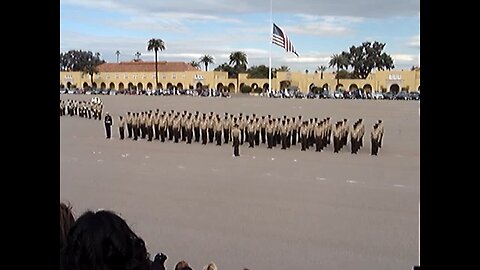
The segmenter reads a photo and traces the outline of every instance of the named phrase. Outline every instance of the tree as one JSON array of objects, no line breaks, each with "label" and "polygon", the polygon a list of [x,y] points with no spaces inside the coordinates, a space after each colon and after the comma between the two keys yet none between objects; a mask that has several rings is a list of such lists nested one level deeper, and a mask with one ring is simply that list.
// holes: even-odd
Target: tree
[{"label": "tree", "polygon": [[[329,63],[329,67],[336,67],[336,73],[338,73],[340,69],[340,68],[345,67],[343,68],[348,68],[348,59],[344,53],[341,54],[335,54],[331,56],[331,59]],[[337,79],[337,86],[339,83],[339,79],[336,75]]]},{"label": "tree", "polygon": [[248,78],[268,78],[269,67],[268,69],[268,67],[264,65],[259,65],[261,66],[254,66],[250,67],[247,71],[248,75]]},{"label": "tree", "polygon": [[246,53],[241,51],[235,51],[230,54],[229,59],[229,63],[230,65],[234,64],[233,68],[236,72],[237,78],[237,87],[239,84],[239,74],[240,72],[244,72],[246,71],[248,62]]},{"label": "tree", "polygon": [[193,59],[190,63],[190,65],[197,69],[201,68],[200,67],[200,64],[194,60]]},{"label": "tree", "polygon": [[278,68],[274,68],[272,71],[272,78],[276,78],[277,77],[277,73],[278,71],[282,72],[286,72],[290,71],[290,68],[287,66],[283,65]]},{"label": "tree", "polygon": [[208,64],[213,64],[214,62],[214,58],[212,56],[208,55],[205,55],[199,58],[199,63],[204,63],[206,71],[208,71]]},{"label": "tree", "polygon": [[94,53],[90,51],[75,50],[71,50],[69,51],[64,53],[60,53],[60,70],[63,71],[83,71],[85,66],[95,57],[99,58],[99,54],[98,53],[94,54]]},{"label": "tree", "polygon": [[235,78],[237,77],[237,73],[234,68],[227,63],[223,63],[215,68],[214,71],[219,71],[228,72],[228,78]]},{"label": "tree", "polygon": [[316,71],[320,71],[321,73],[321,78],[323,81],[323,75],[324,71],[328,68],[326,66],[320,65],[322,66],[318,66],[316,70]]},{"label": "tree", "polygon": [[232,52],[229,57],[229,63],[230,65],[234,64],[233,67],[238,71],[246,71],[246,67],[248,63],[247,56],[245,52],[239,51],[234,51],[236,52]]},{"label": "tree", "polygon": [[100,59],[100,53],[96,52],[94,56],[93,53],[89,52],[87,56],[86,62],[83,64],[85,64],[82,69],[82,74],[86,74],[90,75],[91,83],[91,87],[93,87],[94,78],[94,74],[98,74],[98,65],[99,65],[106,62],[105,61]]},{"label": "tree", "polygon": [[155,89],[158,89],[158,69],[157,58],[157,54],[159,50],[161,51],[165,50],[165,45],[163,40],[161,39],[157,39],[153,38],[149,40],[147,44],[147,50],[150,51],[154,50],[155,54],[155,74],[156,84]]},{"label": "tree", "polygon": [[353,74],[354,78],[366,79],[373,69],[382,70],[389,70],[394,68],[393,60],[390,55],[382,52],[386,44],[375,41],[373,44],[370,42],[363,42],[359,47],[352,46],[349,48],[349,52],[344,52],[348,61],[348,65],[352,66],[353,70]]},{"label": "tree", "polygon": [[119,58],[120,52],[118,49],[115,54],[116,54],[117,59],[117,63],[119,63]]}]

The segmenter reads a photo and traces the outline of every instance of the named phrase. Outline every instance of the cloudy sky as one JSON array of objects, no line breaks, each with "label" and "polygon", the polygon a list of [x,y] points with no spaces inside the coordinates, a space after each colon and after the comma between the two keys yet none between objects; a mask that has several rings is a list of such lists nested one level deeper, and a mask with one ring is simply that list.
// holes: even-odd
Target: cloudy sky
[{"label": "cloudy sky", "polygon": [[206,54],[213,56],[215,60],[212,68],[228,61],[229,54],[234,51],[244,51],[248,57],[249,66],[263,64],[268,65],[270,49],[272,56],[272,67],[286,65],[297,71],[313,71],[320,65],[328,65],[331,55],[345,51],[352,45],[358,46],[365,41],[378,41],[386,44],[384,51],[392,56],[396,69],[408,69],[413,65],[419,65],[420,47],[420,5],[418,0],[272,0],[273,21],[285,31],[295,47],[299,57],[275,45],[270,45],[270,0],[83,0],[60,0],[60,51],[64,52],[73,49],[97,52],[108,62],[116,62],[115,51],[120,50],[120,61],[131,61],[138,50],[143,61],[154,61],[154,53],[146,51],[147,41],[152,38],[160,38],[166,43],[166,49],[159,54],[159,60],[191,62]]}]

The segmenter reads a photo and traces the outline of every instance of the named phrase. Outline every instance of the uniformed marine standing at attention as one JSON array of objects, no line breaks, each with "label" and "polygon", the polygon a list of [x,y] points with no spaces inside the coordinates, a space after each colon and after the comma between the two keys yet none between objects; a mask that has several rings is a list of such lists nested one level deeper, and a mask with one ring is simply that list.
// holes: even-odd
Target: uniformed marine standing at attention
[{"label": "uniformed marine standing at attention", "polygon": [[234,152],[234,156],[240,156],[239,151],[239,150],[240,140],[239,142],[240,132],[241,132],[239,128],[238,124],[235,124],[232,130],[232,136]]},{"label": "uniformed marine standing at attention", "polygon": [[124,138],[124,132],[125,124],[125,120],[122,115],[121,117],[120,115],[119,120],[119,130],[120,140],[123,140]]},{"label": "uniformed marine standing at attention", "polygon": [[378,147],[381,148],[382,146],[384,130],[384,128],[382,120],[378,120],[379,137],[379,143]]},{"label": "uniformed marine standing at attention", "polygon": [[373,127],[372,131],[371,132],[371,155],[376,155],[378,154],[379,142],[380,135],[380,131],[378,123],[376,123]]},{"label": "uniformed marine standing at attention", "polygon": [[106,133],[106,138],[109,139],[111,138],[111,127],[113,124],[113,120],[111,116],[110,116],[108,112],[107,111],[105,117],[104,121]]},{"label": "uniformed marine standing at attention", "polygon": [[131,112],[127,112],[126,121],[128,136],[128,138],[132,138],[132,119]]}]

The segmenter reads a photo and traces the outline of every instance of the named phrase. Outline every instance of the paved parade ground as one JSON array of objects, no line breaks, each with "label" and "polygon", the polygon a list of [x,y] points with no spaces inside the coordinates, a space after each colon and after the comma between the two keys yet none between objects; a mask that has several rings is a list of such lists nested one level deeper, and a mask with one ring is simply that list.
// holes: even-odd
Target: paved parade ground
[{"label": "paved parade ground", "polygon": [[[420,102],[397,100],[342,100],[276,99],[236,96],[228,99],[181,96],[100,96],[104,104],[104,112],[108,111],[114,120],[113,139],[106,141],[103,121],[66,116],[60,117],[60,200],[70,202],[77,217],[86,210],[108,209],[119,213],[139,236],[145,239],[149,253],[164,252],[168,257],[166,267],[171,270],[179,260],[185,259],[196,270],[213,260],[221,270],[314,269],[336,270],[409,269],[418,264],[418,246],[420,179]],[[120,142],[116,124],[120,114],[158,109],[164,110],[216,112],[223,118],[223,113],[269,115],[277,117],[302,115],[304,119],[330,116],[332,124],[346,117],[350,126],[359,118],[363,118],[365,126],[364,147],[355,155],[350,154],[350,143],[335,155],[331,144],[321,154],[311,149],[301,153],[299,144],[286,150],[268,149],[263,145],[251,149],[245,144],[240,147],[240,157],[234,158],[231,145],[167,143],[125,140]],[[370,132],[374,123],[379,119],[383,120],[385,131],[383,143],[377,156],[370,155]],[[61,99],[91,100],[91,95],[60,95]]]}]

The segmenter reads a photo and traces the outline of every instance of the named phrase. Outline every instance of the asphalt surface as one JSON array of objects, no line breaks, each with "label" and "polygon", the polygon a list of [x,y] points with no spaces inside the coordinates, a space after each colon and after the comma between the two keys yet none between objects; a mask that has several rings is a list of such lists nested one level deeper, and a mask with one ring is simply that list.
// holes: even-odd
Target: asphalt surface
[{"label": "asphalt surface", "polygon": [[[167,269],[173,269],[178,260],[186,260],[197,270],[213,260],[220,269],[341,269],[345,270],[398,269],[410,269],[418,263],[418,216],[420,188],[420,122],[419,101],[268,99],[256,97],[211,98],[189,97],[124,96],[101,96],[106,109],[117,123],[119,114],[150,109],[210,112],[218,112],[222,117],[224,112],[278,116],[331,117],[334,122],[347,117],[350,125],[359,118],[363,118],[366,128],[364,147],[355,155],[350,154],[350,144],[338,154],[333,153],[332,145],[319,154],[311,148],[302,153],[298,144],[287,150],[267,149],[265,144],[250,150],[245,144],[240,148],[240,157],[234,158],[231,145],[197,144],[192,145],[128,140],[120,141],[117,127],[113,128],[114,139],[106,140],[102,121],[65,116],[59,119],[61,137],[60,146],[60,200],[70,202],[77,217],[86,210],[108,209],[119,213],[140,237],[145,240],[150,253],[164,252],[168,256]],[[382,119],[385,127],[384,143],[377,156],[371,156],[369,137],[372,126],[378,119]],[[89,100],[92,96],[76,95],[60,95],[61,99]]]}]

